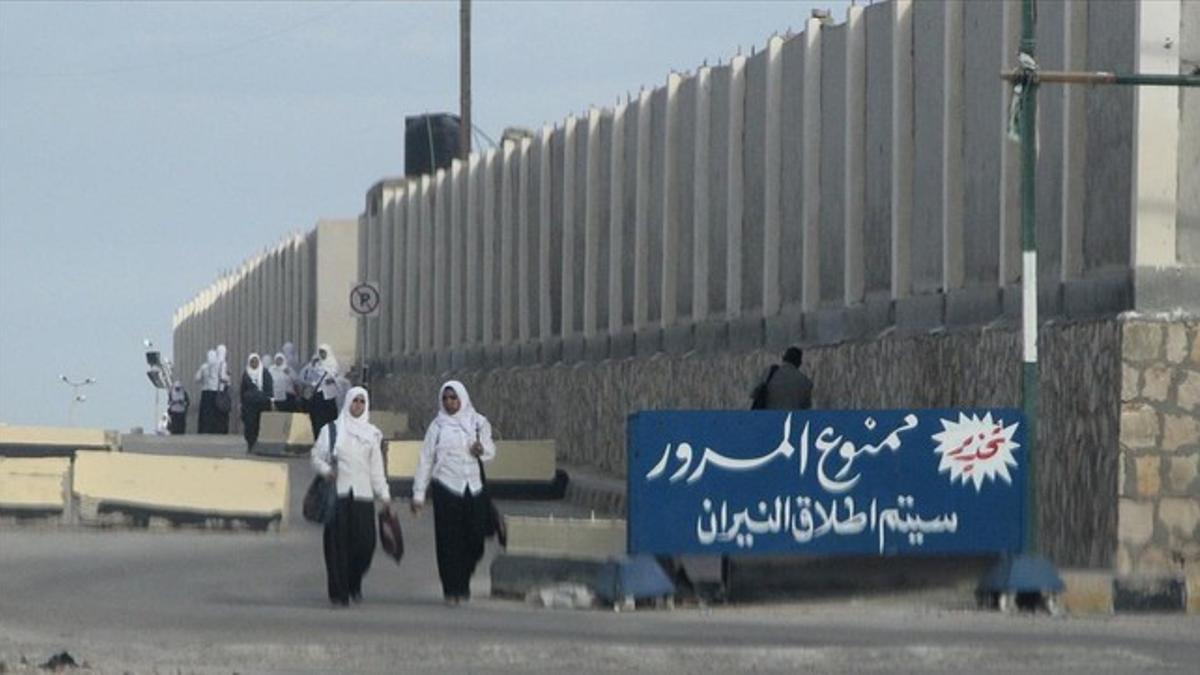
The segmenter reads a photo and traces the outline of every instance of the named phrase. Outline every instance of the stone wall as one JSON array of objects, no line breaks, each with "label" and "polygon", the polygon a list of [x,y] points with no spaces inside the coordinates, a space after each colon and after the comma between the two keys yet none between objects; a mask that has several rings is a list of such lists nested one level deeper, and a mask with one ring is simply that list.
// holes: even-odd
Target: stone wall
[{"label": "stone wall", "polygon": [[1122,325],[1123,337],[1121,386],[1119,512],[1120,524],[1116,565],[1119,573],[1150,576],[1200,570],[1200,436],[1200,322],[1141,319],[1131,319]]},{"label": "stone wall", "polygon": [[[444,374],[394,374],[374,383],[377,407],[407,410],[420,430],[435,412],[440,381],[453,377],[465,382],[479,411],[487,415],[504,438],[556,438],[560,461],[588,465],[622,477],[625,470],[625,418],[632,412],[647,409],[723,409],[748,407],[750,387],[778,354],[760,350],[737,353],[669,355],[568,365],[526,366]],[[1113,319],[1046,325],[1041,332],[1040,458],[1039,492],[1043,549],[1063,566],[1104,567],[1112,565],[1117,530],[1118,420],[1121,401],[1121,323]],[[805,367],[816,383],[815,406],[823,408],[1019,406],[1019,332],[1007,326],[816,347],[806,350]]]}]

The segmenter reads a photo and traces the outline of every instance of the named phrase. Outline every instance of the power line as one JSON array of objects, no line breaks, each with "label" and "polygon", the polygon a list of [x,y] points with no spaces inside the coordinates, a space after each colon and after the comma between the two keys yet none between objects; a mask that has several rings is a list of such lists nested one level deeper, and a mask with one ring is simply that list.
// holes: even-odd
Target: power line
[{"label": "power line", "polygon": [[24,72],[0,69],[0,76],[16,78],[77,78],[103,76],[171,67],[248,49],[324,19],[354,4],[354,0],[345,0],[328,9],[293,23],[223,47],[186,56],[173,60],[113,67],[86,71],[64,72]]}]

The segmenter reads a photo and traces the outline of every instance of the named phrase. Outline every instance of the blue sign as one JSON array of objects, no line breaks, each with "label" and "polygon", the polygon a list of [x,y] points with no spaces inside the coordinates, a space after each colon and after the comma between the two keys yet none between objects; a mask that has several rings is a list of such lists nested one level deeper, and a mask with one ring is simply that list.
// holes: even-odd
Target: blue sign
[{"label": "blue sign", "polygon": [[940,410],[820,411],[672,411],[636,413],[628,420],[628,544],[630,553],[675,554],[870,554],[874,555],[1019,552],[1024,528],[1025,422],[1017,409],[946,409]]}]

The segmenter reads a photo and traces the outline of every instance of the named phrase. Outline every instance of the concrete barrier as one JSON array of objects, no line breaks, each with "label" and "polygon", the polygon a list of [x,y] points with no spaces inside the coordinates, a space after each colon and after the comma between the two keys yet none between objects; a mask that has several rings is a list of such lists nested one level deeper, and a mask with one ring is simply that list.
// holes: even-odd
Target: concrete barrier
[{"label": "concrete barrier", "polygon": [[24,457],[20,458],[0,457],[0,520],[26,521],[32,519],[56,519],[64,522],[69,516],[68,502],[71,465],[70,457]]},{"label": "concrete barrier", "polygon": [[1075,615],[1091,615],[1096,614],[1105,615],[1114,613],[1113,573],[1108,570],[1062,569],[1060,575],[1065,585],[1065,589],[1061,596],[1062,607],[1067,613]]},{"label": "concrete barrier", "polygon": [[284,412],[265,412],[261,415],[259,437],[254,450],[255,454],[280,455],[308,454],[314,442],[310,418],[307,414]]},{"label": "concrete barrier", "polygon": [[580,584],[596,590],[599,576],[613,561],[624,557],[626,550],[626,521],[621,519],[588,519],[505,516],[508,538],[505,551],[494,559],[490,569],[492,595],[500,597],[523,597],[533,589],[564,583]]},{"label": "concrete barrier", "polygon": [[78,449],[93,449],[114,450],[119,447],[117,432],[98,429],[51,427],[17,426],[0,425],[0,455],[12,457],[72,456]]},{"label": "concrete barrier", "polygon": [[282,527],[288,508],[288,468],[282,464],[246,460],[81,451],[76,456],[73,475],[74,506],[80,523],[89,525],[176,526],[194,526],[215,529],[278,529]]},{"label": "concrete barrier", "polygon": [[571,518],[504,516],[508,534],[506,550],[508,554],[555,558],[605,560],[612,557],[624,555],[626,551],[626,521],[621,519]]},{"label": "concrete barrier", "polygon": [[[566,472],[556,467],[556,449],[554,440],[498,440],[496,457],[485,465],[492,496],[502,499],[561,499],[566,490],[569,479]],[[410,491],[418,460],[422,440],[385,441],[388,480],[399,495]]]},{"label": "concrete barrier", "polygon": [[371,410],[370,417],[370,422],[380,429],[383,434],[384,439],[402,439],[410,436],[409,423],[409,417],[406,412],[383,410]]}]

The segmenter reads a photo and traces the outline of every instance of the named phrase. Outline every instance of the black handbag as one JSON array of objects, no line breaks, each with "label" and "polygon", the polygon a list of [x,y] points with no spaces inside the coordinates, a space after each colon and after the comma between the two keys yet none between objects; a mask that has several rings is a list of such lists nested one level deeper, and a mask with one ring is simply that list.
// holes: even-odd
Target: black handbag
[{"label": "black handbag", "polygon": [[[324,525],[332,522],[336,513],[337,505],[337,497],[336,482],[319,475],[314,477],[305,494],[302,507],[303,518],[311,522]],[[335,447],[337,430],[336,423],[331,422],[327,425],[329,429],[329,443],[332,467],[336,468],[336,454]]]},{"label": "black handbag", "polygon": [[217,391],[214,400],[214,406],[218,412],[224,414],[230,412],[232,405],[231,396],[227,387]]},{"label": "black handbag", "polygon": [[491,497],[487,484],[486,472],[481,458],[476,457],[479,468],[481,482],[483,486],[483,491],[479,498],[483,503],[484,515],[482,524],[484,538],[490,538],[494,536],[501,547],[506,547],[507,541],[507,535],[506,526],[502,516]]},{"label": "black handbag", "polygon": [[399,564],[404,553],[404,545],[402,529],[399,520],[391,510],[383,510],[378,515],[378,525],[380,544],[385,553]]}]

